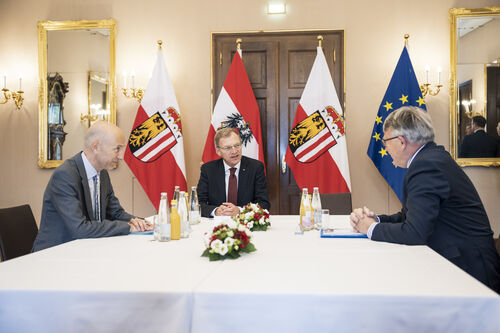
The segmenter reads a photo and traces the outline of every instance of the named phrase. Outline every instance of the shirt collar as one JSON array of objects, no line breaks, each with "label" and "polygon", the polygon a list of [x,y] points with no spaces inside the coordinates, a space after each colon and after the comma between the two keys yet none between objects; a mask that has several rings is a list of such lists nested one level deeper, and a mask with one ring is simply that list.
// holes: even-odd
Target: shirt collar
[{"label": "shirt collar", "polygon": [[[224,169],[226,173],[231,169],[231,166],[229,166],[223,159]],[[234,166],[235,169],[236,167],[237,171],[238,171],[240,167],[241,161],[239,163]]]},{"label": "shirt collar", "polygon": [[408,161],[407,163],[407,167],[408,169],[410,165],[416,155],[424,148],[426,144],[425,144],[421,146],[412,156]]},{"label": "shirt collar", "polygon": [[88,180],[92,179],[95,175],[99,174],[89,161],[86,156],[84,152],[81,153],[81,154],[87,177]]}]

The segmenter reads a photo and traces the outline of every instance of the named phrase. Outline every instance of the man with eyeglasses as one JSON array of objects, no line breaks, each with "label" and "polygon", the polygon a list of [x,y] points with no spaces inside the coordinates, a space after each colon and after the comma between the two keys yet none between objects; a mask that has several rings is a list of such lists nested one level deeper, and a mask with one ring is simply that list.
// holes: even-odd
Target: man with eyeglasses
[{"label": "man with eyeglasses", "polygon": [[491,226],[480,198],[473,184],[464,172],[444,149],[434,143],[434,130],[428,113],[416,107],[403,107],[388,115],[383,126],[384,133],[383,144],[393,160],[396,167],[407,168],[403,186],[402,210],[398,214],[388,215],[376,215],[367,207],[355,209],[350,216],[352,226],[356,230],[367,235],[371,240],[411,245],[426,245],[495,291],[500,293],[500,258],[495,248]]},{"label": "man with eyeglasses", "polygon": [[84,138],[84,150],[66,161],[53,172],[44,194],[40,228],[32,250],[37,251],[76,239],[85,238],[107,237],[126,234],[133,232],[152,230],[152,225],[144,220],[133,216],[124,211],[114,193],[107,170],[115,168],[123,157],[126,141],[123,132],[116,125],[101,121],[91,126]]},{"label": "man with eyeglasses", "polygon": [[227,127],[218,130],[214,138],[217,154],[222,158],[205,163],[201,167],[201,171],[197,189],[198,193],[199,202],[201,206],[202,216],[206,217],[221,216],[234,216],[240,212],[240,208],[249,203],[258,203],[263,209],[269,209],[270,205],[268,197],[268,190],[263,163],[254,159],[242,156],[242,145],[240,135],[234,128]]}]

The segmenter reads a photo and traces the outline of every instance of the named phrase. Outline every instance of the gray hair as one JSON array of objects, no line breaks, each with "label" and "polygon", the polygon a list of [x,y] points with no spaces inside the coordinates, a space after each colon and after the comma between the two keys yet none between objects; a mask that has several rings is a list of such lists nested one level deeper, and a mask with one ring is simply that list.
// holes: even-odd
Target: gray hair
[{"label": "gray hair", "polygon": [[216,147],[219,148],[219,142],[221,138],[223,138],[231,136],[232,133],[236,134],[240,140],[241,141],[240,135],[236,129],[231,127],[225,127],[218,129],[216,133],[214,138],[214,142]]},{"label": "gray hair", "polygon": [[416,144],[425,144],[434,140],[434,131],[431,119],[427,112],[420,108],[412,106],[406,106],[398,109],[391,113],[386,119],[383,126],[384,131],[391,129],[393,135],[402,136],[406,138],[410,142]]}]

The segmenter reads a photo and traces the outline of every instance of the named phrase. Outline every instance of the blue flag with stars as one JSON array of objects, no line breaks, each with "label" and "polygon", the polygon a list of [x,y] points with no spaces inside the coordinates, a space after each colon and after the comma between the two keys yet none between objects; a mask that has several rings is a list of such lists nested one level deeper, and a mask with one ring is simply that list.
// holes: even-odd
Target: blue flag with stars
[{"label": "blue flag with stars", "polygon": [[375,121],[367,153],[374,164],[398,197],[402,202],[402,188],[406,169],[395,166],[391,157],[385,149],[382,143],[383,133],[383,124],[388,115],[395,110],[403,106],[417,106],[425,110],[426,108],[417,79],[412,66],[407,49],[408,48],[404,47],[388,87],[379,108]]}]

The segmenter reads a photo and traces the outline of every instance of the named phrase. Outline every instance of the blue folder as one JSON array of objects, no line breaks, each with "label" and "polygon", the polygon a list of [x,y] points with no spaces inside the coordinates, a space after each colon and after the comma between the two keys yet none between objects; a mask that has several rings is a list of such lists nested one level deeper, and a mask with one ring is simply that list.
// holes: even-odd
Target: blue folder
[{"label": "blue folder", "polygon": [[323,238],[367,238],[367,235],[359,233],[360,234],[347,234],[343,235],[341,234],[337,234],[329,233],[328,230],[332,230],[333,231],[335,229],[321,229],[320,233],[320,237]]}]

